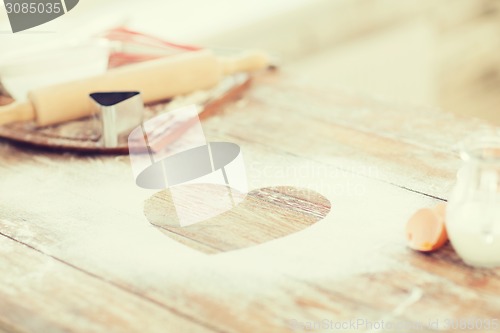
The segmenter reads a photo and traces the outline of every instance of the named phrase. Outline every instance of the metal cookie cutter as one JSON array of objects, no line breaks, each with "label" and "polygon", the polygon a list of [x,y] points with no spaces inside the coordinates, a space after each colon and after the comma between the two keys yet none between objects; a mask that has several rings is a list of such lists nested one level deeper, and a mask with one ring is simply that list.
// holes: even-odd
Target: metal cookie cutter
[{"label": "metal cookie cutter", "polygon": [[144,105],[140,93],[136,91],[131,91],[127,92],[101,92],[91,93],[90,96],[97,106],[98,110],[96,114],[100,123],[101,137],[101,141],[104,147],[117,147],[122,140],[127,141],[127,138],[131,131],[142,122]]}]

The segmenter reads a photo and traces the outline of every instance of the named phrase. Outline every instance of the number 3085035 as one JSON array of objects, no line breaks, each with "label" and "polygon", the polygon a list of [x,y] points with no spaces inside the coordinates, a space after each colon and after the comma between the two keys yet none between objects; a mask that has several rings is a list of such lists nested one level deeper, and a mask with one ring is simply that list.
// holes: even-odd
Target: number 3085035
[{"label": "number 3085035", "polygon": [[61,2],[51,3],[35,3],[23,2],[19,3],[4,3],[8,14],[14,13],[15,14],[40,14],[44,13],[49,14],[58,14],[62,12]]}]

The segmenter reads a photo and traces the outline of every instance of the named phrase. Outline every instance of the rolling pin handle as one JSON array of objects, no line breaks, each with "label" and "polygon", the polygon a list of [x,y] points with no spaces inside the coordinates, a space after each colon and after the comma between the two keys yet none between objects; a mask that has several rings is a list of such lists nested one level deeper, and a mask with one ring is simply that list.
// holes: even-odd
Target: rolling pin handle
[{"label": "rolling pin handle", "polygon": [[3,125],[15,122],[22,121],[27,121],[35,119],[35,112],[34,108],[32,104],[28,102],[13,102],[13,103],[0,107],[0,125]]},{"label": "rolling pin handle", "polygon": [[228,75],[234,74],[240,72],[250,72],[264,69],[270,66],[271,64],[270,58],[268,54],[262,51],[254,50],[245,52],[235,57],[220,57],[218,58],[221,65],[223,74]]}]

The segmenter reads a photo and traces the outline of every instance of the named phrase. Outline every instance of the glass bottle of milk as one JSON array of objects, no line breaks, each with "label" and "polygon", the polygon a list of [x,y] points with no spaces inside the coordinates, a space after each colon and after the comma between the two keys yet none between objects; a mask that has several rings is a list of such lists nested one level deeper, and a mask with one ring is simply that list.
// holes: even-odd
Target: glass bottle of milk
[{"label": "glass bottle of milk", "polygon": [[446,227],[451,242],[458,255],[469,265],[480,267],[500,267],[500,135],[473,136],[461,143],[461,157],[464,162],[458,173],[457,182],[450,196],[447,207],[447,218]]}]

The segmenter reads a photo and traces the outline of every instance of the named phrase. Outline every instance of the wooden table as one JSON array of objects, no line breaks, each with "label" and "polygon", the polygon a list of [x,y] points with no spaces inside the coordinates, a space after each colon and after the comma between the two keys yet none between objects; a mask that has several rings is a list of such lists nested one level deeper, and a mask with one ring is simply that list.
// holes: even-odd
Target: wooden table
[{"label": "wooden table", "polygon": [[436,323],[445,331],[449,321],[471,318],[486,320],[500,319],[500,270],[480,270],[465,266],[449,245],[434,254],[422,255],[405,248],[404,223],[417,208],[435,204],[447,198],[460,162],[454,145],[465,135],[488,125],[426,108],[411,107],[339,91],[326,91],[284,73],[259,77],[246,94],[203,123],[206,136],[212,141],[229,141],[241,145],[252,195],[246,206],[191,229],[162,229],[151,224],[145,217],[156,193],[135,187],[127,156],[84,156],[50,153],[0,142],[0,332],[277,332],[300,331],[321,323],[324,332],[344,324],[348,331],[372,331],[381,323],[422,325],[421,332],[434,331]]}]

